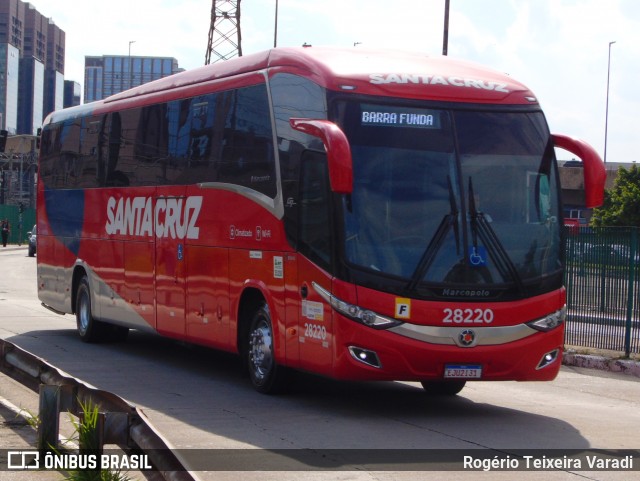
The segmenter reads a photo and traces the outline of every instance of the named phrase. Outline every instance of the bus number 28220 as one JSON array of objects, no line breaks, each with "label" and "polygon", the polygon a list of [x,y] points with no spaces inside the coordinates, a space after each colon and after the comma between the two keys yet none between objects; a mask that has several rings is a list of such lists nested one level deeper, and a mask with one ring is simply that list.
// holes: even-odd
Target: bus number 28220
[{"label": "bus number 28220", "polygon": [[453,309],[447,308],[443,310],[444,315],[443,322],[445,324],[489,324],[493,322],[494,318],[494,312],[490,309],[478,309],[480,308],[472,309],[469,308],[465,309]]}]

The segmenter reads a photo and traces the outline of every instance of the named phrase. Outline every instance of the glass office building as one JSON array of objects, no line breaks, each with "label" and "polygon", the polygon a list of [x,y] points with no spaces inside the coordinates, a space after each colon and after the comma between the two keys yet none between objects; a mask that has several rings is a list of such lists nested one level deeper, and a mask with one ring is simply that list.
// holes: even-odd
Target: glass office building
[{"label": "glass office building", "polygon": [[80,105],[81,101],[81,86],[78,82],[71,80],[64,80],[64,108]]},{"label": "glass office building", "polygon": [[182,70],[178,66],[178,62],[175,58],[161,57],[126,56],[85,56],[85,67],[84,102],[90,102],[102,99],[136,86],[174,74]]},{"label": "glass office building", "polygon": [[16,134],[18,126],[18,104],[19,82],[19,67],[20,61],[18,49],[9,43],[0,43],[0,128],[6,130],[11,134]]},{"label": "glass office building", "polygon": [[0,0],[0,128],[8,130],[10,134],[31,134],[41,126],[44,118],[49,112],[62,108],[65,46],[65,32],[55,25],[52,19],[45,16],[30,3],[19,0]]},{"label": "glass office building", "polygon": [[37,130],[42,124],[44,113],[44,91],[45,65],[34,57],[24,58],[20,60],[20,68],[18,124],[18,132],[22,134],[33,135],[37,135]]}]

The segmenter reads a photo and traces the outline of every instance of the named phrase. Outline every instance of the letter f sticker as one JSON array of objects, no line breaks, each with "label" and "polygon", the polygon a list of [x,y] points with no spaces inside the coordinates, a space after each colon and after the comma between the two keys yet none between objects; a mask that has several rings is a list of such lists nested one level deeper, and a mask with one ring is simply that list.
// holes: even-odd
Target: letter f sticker
[{"label": "letter f sticker", "polygon": [[395,317],[399,319],[411,319],[411,299],[405,298],[395,298]]}]

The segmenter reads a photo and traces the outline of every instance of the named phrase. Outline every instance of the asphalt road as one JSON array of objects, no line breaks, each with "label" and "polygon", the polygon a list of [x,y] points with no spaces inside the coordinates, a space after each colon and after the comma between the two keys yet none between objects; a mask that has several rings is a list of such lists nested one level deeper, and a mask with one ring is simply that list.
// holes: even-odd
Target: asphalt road
[{"label": "asphalt road", "polygon": [[[142,408],[155,426],[175,447],[210,449],[213,457],[225,448],[238,455],[238,470],[195,473],[203,480],[335,480],[520,479],[573,480],[577,479],[612,480],[640,479],[640,459],[634,459],[636,471],[592,471],[567,468],[553,471],[499,472],[459,471],[409,471],[413,465],[400,462],[395,470],[378,463],[375,452],[359,467],[329,471],[310,469],[285,473],[265,465],[266,471],[241,471],[258,459],[268,461],[267,451],[258,451],[250,460],[247,449],[308,451],[362,449],[401,450],[444,449],[459,453],[488,453],[502,459],[515,450],[598,450],[640,449],[637,432],[640,427],[640,383],[637,377],[564,367],[556,381],[545,383],[519,383],[513,382],[471,383],[455,398],[429,398],[416,383],[340,383],[301,374],[294,377],[289,394],[269,397],[256,393],[242,375],[237,357],[133,331],[126,343],[91,345],[82,343],[75,334],[75,319],[70,316],[57,316],[41,307],[36,297],[35,260],[23,249],[0,250],[0,305],[0,336],[43,358],[64,371],[88,383],[115,393]],[[19,405],[33,403],[19,387],[0,379],[0,395]]]}]

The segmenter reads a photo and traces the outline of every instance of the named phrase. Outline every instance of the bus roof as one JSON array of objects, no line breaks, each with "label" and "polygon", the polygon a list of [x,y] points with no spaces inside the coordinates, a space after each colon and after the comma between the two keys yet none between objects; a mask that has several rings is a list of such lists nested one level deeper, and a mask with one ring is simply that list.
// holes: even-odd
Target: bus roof
[{"label": "bus roof", "polygon": [[343,90],[381,95],[463,102],[522,104],[530,104],[534,96],[527,87],[507,75],[473,63],[443,56],[428,56],[424,54],[389,50],[375,50],[360,48],[299,47],[295,48],[278,48],[198,68],[158,80],[112,96],[107,102],[229,77],[236,75],[268,69],[305,74],[324,87],[334,90]]},{"label": "bus roof", "polygon": [[309,78],[329,90],[403,98],[424,99],[451,102],[485,103],[509,105],[531,105],[537,102],[534,95],[527,87],[503,73],[470,62],[443,56],[429,56],[425,54],[391,50],[375,50],[362,48],[299,47],[295,48],[277,48],[197,68],[147,83],[77,109],[76,116],[121,100],[142,100],[146,95],[159,93],[250,73],[263,71],[296,73]]}]

